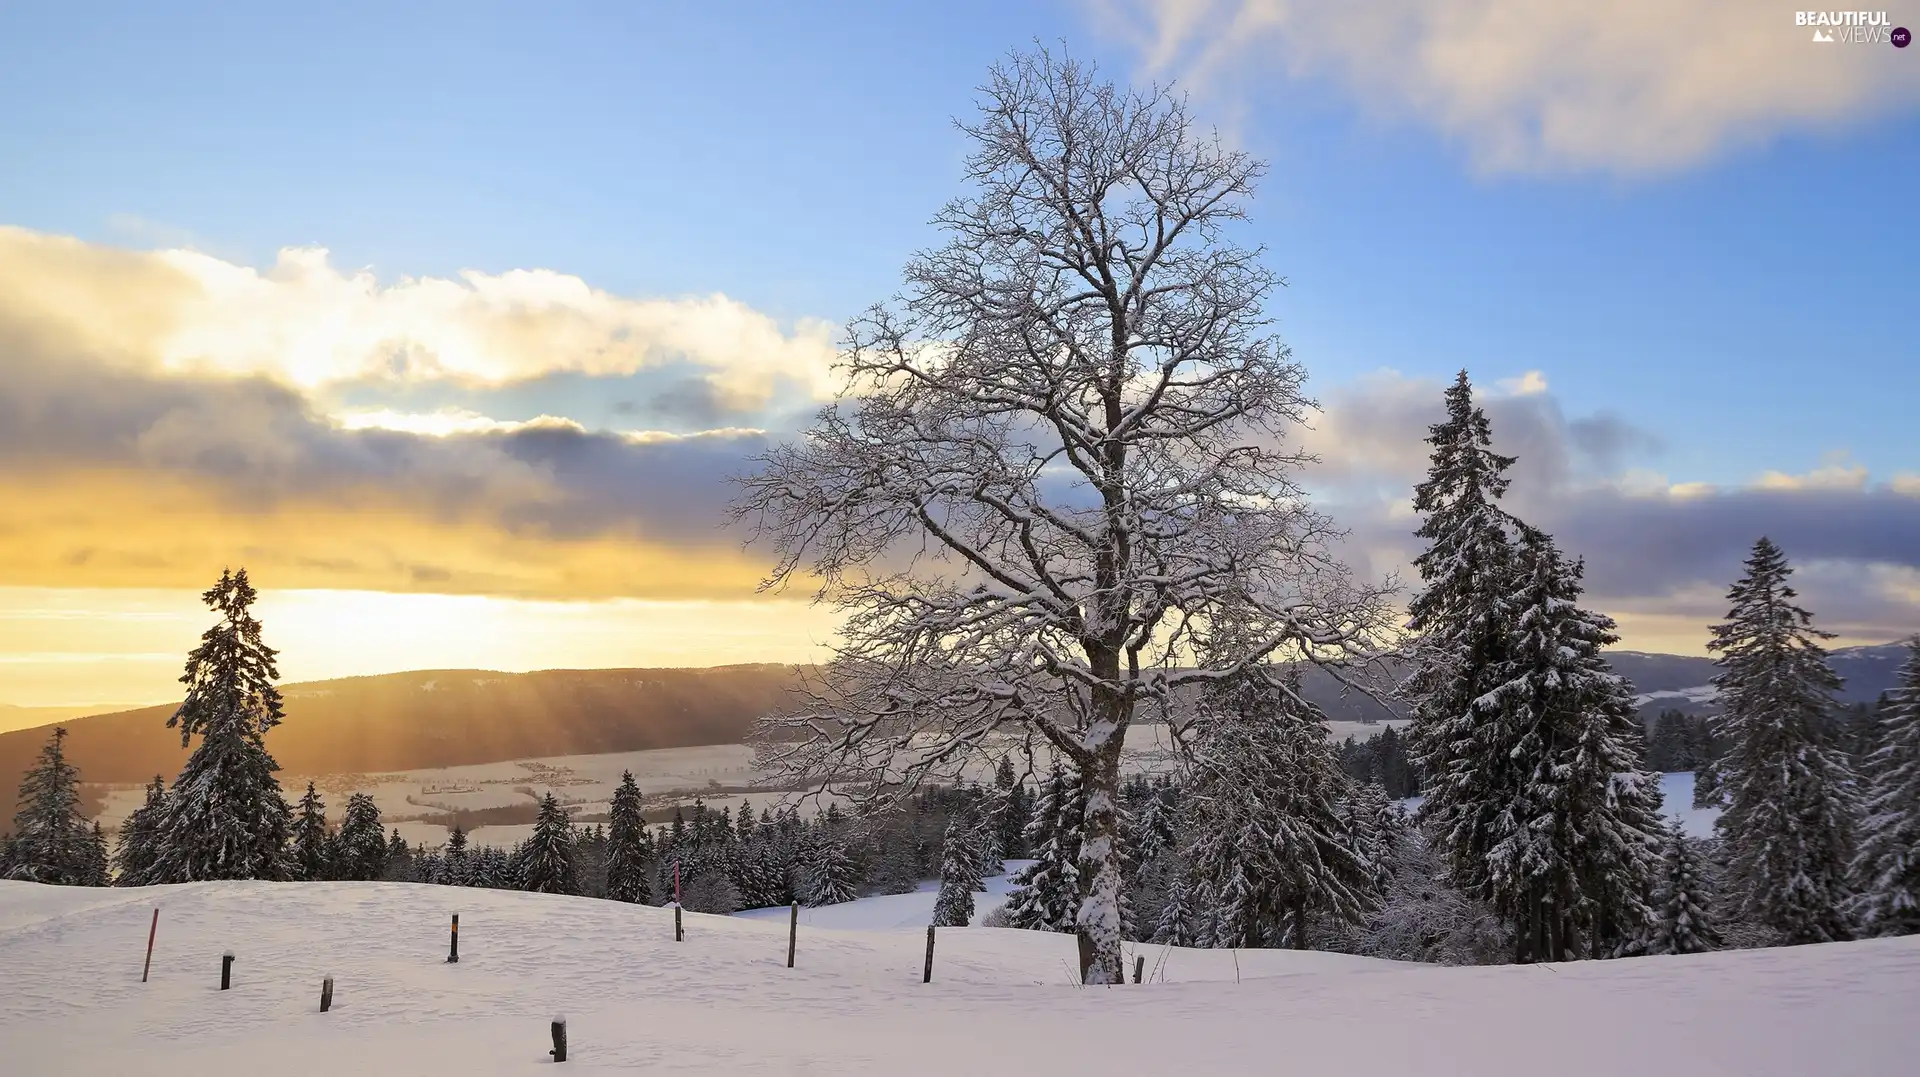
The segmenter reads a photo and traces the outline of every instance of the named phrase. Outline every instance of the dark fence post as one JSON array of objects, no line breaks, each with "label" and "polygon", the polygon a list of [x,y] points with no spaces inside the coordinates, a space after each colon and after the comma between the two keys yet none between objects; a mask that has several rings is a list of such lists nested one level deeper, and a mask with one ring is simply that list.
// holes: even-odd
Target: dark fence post
[{"label": "dark fence post", "polygon": [[323,980],[320,998],[320,1012],[325,1013],[329,1011],[331,1006],[334,986],[334,978],[328,975]]},{"label": "dark fence post", "polygon": [[797,938],[797,926],[799,907],[798,901],[791,904],[789,945],[787,957],[787,968],[793,968],[795,964],[795,954]]},{"label": "dark fence post", "polygon": [[550,1028],[553,1045],[550,1053],[556,1063],[567,1061],[567,1040],[566,1023],[564,1018],[556,1018],[551,1023]]},{"label": "dark fence post", "polygon": [[459,959],[458,946],[458,936],[459,914],[452,914],[451,924],[450,951],[446,963],[458,963]]},{"label": "dark fence post", "polygon": [[932,924],[928,926],[927,933],[927,941],[923,977],[923,983],[930,983],[933,969],[933,965],[935,942],[935,928]]},{"label": "dark fence post", "polygon": [[674,917],[675,939],[676,943],[684,941],[683,940],[682,907],[676,902],[674,909]]},{"label": "dark fence post", "polygon": [[235,958],[232,952],[223,953],[222,961],[220,991],[230,990],[231,970]]},{"label": "dark fence post", "polygon": [[156,934],[159,910],[157,907],[153,910],[153,914],[142,977],[142,983],[148,982],[152,953]]},{"label": "dark fence post", "polygon": [[1144,955],[1136,955],[1133,983],[1137,985],[1142,983],[1142,979],[1144,971],[1144,964],[1145,960]]}]

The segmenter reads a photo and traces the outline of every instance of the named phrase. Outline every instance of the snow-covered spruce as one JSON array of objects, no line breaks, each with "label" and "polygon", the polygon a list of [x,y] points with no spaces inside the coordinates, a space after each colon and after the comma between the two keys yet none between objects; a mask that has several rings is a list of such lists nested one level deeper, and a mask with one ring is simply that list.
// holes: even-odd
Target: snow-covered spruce
[{"label": "snow-covered spruce", "polygon": [[1859,852],[1852,868],[1860,891],[1856,912],[1863,933],[1875,935],[1902,935],[1920,932],[1920,635],[1911,640],[1898,685],[1888,693],[1880,712],[1880,745],[1868,762],[1869,786],[1861,822]]},{"label": "snow-covered spruce", "polygon": [[550,791],[540,802],[533,833],[523,847],[521,861],[521,888],[529,891],[560,894],[574,894],[580,891],[575,867],[572,824],[568,815]]},{"label": "snow-covered spruce", "polygon": [[60,885],[104,885],[104,880],[96,882],[92,833],[80,810],[77,769],[66,757],[65,744],[69,731],[57,725],[21,781],[5,875],[12,879]]},{"label": "snow-covered spruce", "polygon": [[201,738],[170,790],[160,830],[160,851],[153,868],[154,881],[175,882],[226,879],[286,879],[290,873],[288,849],[292,815],[275,774],[280,769],[264,745],[264,735],[284,718],[274,650],[262,642],[260,625],[250,611],[257,596],[244,568],[223,574],[219,582],[203,594],[203,601],[220,616],[189,655],[181,681],[188,686],[185,699],[166,725],[180,728],[183,747]]},{"label": "snow-covered spruce", "polygon": [[[904,297],[853,321],[844,352],[849,391],[800,439],[770,450],[747,477],[738,511],[775,550],[774,582],[810,577],[847,616],[834,654],[803,705],[761,727],[762,761],[778,774],[866,789],[911,789],[990,759],[990,733],[1023,730],[1067,760],[1083,794],[1074,931],[1081,937],[1085,983],[1121,983],[1124,922],[1119,760],[1137,711],[1277,653],[1328,660],[1372,647],[1385,608],[1381,590],[1356,585],[1329,550],[1334,528],[1308,505],[1296,479],[1301,458],[1283,443],[1310,410],[1303,375],[1262,309],[1278,278],[1229,237],[1264,166],[1200,130],[1179,96],[1133,92],[1099,81],[1087,66],[1041,51],[1017,54],[991,71],[969,137],[968,191],[938,215],[947,242],[910,261]],[[1248,608],[1254,644],[1228,668],[1183,662],[1175,627],[1204,621],[1229,602]]]},{"label": "snow-covered spruce", "polygon": [[609,848],[606,866],[606,894],[611,900],[652,905],[652,890],[649,880],[653,868],[648,830],[642,812],[642,798],[631,770],[623,771],[621,782],[614,792],[609,809]]},{"label": "snow-covered spruce", "polygon": [[1489,667],[1496,685],[1486,694],[1483,724],[1475,731],[1484,745],[1502,748],[1512,784],[1472,808],[1490,818],[1486,894],[1513,929],[1518,961],[1554,961],[1620,955],[1644,936],[1659,871],[1662,828],[1657,777],[1641,771],[1645,740],[1630,685],[1610,671],[1600,651],[1618,640],[1612,618],[1580,608],[1582,564],[1565,560],[1545,533],[1527,527],[1515,551],[1515,582],[1503,604],[1511,621],[1503,658]]},{"label": "snow-covered spruce", "polygon": [[1825,745],[1824,730],[1840,683],[1818,641],[1832,636],[1813,628],[1811,614],[1794,604],[1788,562],[1778,546],[1762,537],[1746,563],[1746,573],[1730,590],[1731,609],[1725,622],[1714,626],[1709,649],[1717,653],[1721,671],[1714,679],[1723,708],[1714,733],[1723,750],[1718,769],[1727,806],[1715,825],[1728,848],[1728,894],[1739,917],[1769,927],[1787,944],[1850,939],[1848,870],[1852,852],[1852,819],[1857,796],[1845,756]]},{"label": "snow-covered spruce", "polygon": [[974,893],[982,888],[984,842],[990,840],[987,830],[974,815],[959,815],[950,820],[942,845],[940,885],[932,916],[933,926],[966,926],[971,923],[975,910]]},{"label": "snow-covered spruce", "polygon": [[319,881],[333,878],[333,845],[325,812],[325,803],[311,780],[297,807],[292,827],[291,878],[300,881]]},{"label": "snow-covered spruce", "polygon": [[1414,507],[1424,520],[1415,533],[1429,545],[1413,562],[1424,586],[1410,601],[1411,669],[1404,689],[1413,702],[1408,750],[1422,772],[1424,800],[1419,813],[1454,884],[1477,894],[1489,894],[1499,806],[1520,781],[1496,702],[1489,695],[1504,680],[1497,667],[1506,661],[1511,641],[1510,610],[1516,565],[1514,539],[1520,524],[1497,504],[1511,482],[1504,474],[1515,459],[1492,452],[1490,424],[1473,401],[1471,384],[1464,369],[1445,394],[1446,419],[1430,428],[1431,461],[1426,479],[1415,488]]},{"label": "snow-covered spruce", "polygon": [[1680,820],[1676,818],[1668,825],[1664,858],[1664,879],[1645,949],[1649,954],[1683,954],[1704,952],[1718,948],[1721,940],[1710,913],[1711,903],[1694,840],[1687,837]]},{"label": "snow-covered spruce", "polygon": [[1035,802],[1023,842],[1032,853],[1034,862],[1013,877],[1014,887],[1005,906],[1005,919],[1008,927],[1047,931],[1074,931],[1081,897],[1080,874],[1082,821],[1085,815],[1077,776],[1067,772],[1056,758]]},{"label": "snow-covered spruce", "polygon": [[[1185,828],[1191,837],[1184,854],[1200,890],[1215,896],[1210,916],[1216,946],[1241,948],[1279,946],[1308,949],[1310,913],[1358,924],[1378,905],[1379,865],[1368,857],[1373,839],[1349,827],[1354,815],[1342,810],[1341,800],[1352,794],[1325,735],[1324,715],[1298,695],[1298,685],[1263,666],[1253,666],[1241,677],[1215,684],[1207,695],[1191,749],[1191,775],[1183,800]],[[1160,925],[1169,935],[1179,930],[1174,922]]]},{"label": "snow-covered spruce", "polygon": [[381,823],[379,810],[373,797],[366,793],[354,793],[349,796],[336,837],[333,869],[335,878],[352,881],[369,881],[381,878],[384,872],[387,858],[387,840]]},{"label": "snow-covered spruce", "polygon": [[159,828],[165,813],[166,788],[163,776],[156,775],[147,788],[144,802],[130,814],[121,826],[114,856],[115,882],[121,886],[141,886],[151,882],[153,867],[159,851]]}]

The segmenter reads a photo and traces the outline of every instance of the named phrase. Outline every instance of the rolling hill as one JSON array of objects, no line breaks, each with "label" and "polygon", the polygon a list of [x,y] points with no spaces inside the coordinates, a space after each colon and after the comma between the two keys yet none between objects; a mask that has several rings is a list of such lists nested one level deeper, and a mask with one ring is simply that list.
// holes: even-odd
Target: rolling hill
[{"label": "rolling hill", "polygon": [[[431,670],[284,685],[288,720],[269,736],[269,746],[285,770],[294,774],[372,773],[544,757],[739,743],[758,716],[779,706],[798,680],[796,667],[762,664],[693,669],[601,669],[504,673],[479,670]],[[172,704],[69,719],[69,751],[87,783],[127,784],[176,773],[185,756],[176,733],[164,726]],[[1705,658],[1623,651],[1609,655],[1617,671],[1634,683],[1647,718],[1666,707],[1711,712],[1713,663]],[[1843,701],[1870,701],[1892,685],[1906,650],[1901,643],[1835,650],[1832,665],[1847,680]],[[1337,721],[1374,721],[1395,716],[1374,700],[1347,692],[1325,672],[1310,668],[1303,679],[1303,691]],[[0,801],[10,818],[17,781],[47,737],[48,725],[0,733]]]},{"label": "rolling hill", "polygon": [[[797,679],[791,666],[741,665],[699,669],[558,670],[513,674],[474,670],[421,671],[284,685],[287,720],[268,735],[268,746],[284,769],[293,773],[355,773],[479,763],[562,754],[585,754],[740,742],[755,717],[777,706]],[[186,758],[177,731],[165,727],[173,704],[80,718],[67,722],[69,755],[88,783],[141,783],[158,773],[172,778]],[[0,799],[10,819],[17,781],[47,739],[48,726],[0,734]]]}]

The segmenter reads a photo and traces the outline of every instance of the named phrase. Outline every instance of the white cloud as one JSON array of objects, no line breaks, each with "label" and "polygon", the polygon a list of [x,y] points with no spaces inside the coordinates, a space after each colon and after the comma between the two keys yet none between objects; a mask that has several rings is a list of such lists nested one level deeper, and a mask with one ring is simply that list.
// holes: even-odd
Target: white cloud
[{"label": "white cloud", "polygon": [[1548,383],[1543,373],[1537,370],[1525,371],[1519,378],[1502,379],[1497,384],[1499,389],[1507,395],[1516,396],[1523,396],[1543,394],[1548,391]]},{"label": "white cloud", "polygon": [[37,323],[70,332],[82,326],[101,352],[171,372],[269,376],[305,390],[356,379],[449,380],[499,384],[555,372],[618,376],[675,363],[689,364],[733,407],[762,407],[784,383],[819,401],[833,394],[833,326],[809,319],[789,327],[725,295],[675,298],[626,298],[591,287],[580,277],[539,269],[380,281],[370,270],[346,272],[332,265],[324,248],[287,248],[265,271],[184,248],[145,253],[122,251],[0,226],[0,285],[20,285],[15,302]]},{"label": "white cloud", "polygon": [[1212,96],[1277,70],[1297,78],[1330,79],[1376,113],[1419,120],[1467,146],[1477,163],[1487,170],[1591,169],[1627,173],[1677,169],[1784,131],[1828,129],[1920,104],[1920,68],[1905,51],[1882,45],[1814,46],[1789,7],[1738,0],[1700,0],[1679,6],[1663,0],[1611,0],[1607,3],[1554,3],[1537,0],[1371,0],[1361,3],[1324,3],[1313,0],[1091,0],[1103,27],[1130,26],[1147,68]]}]

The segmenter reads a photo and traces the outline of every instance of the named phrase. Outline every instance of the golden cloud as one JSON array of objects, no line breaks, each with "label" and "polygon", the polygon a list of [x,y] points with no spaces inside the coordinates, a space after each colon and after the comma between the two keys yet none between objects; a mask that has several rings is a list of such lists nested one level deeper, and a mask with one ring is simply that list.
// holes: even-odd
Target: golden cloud
[{"label": "golden cloud", "polygon": [[[200,588],[224,565],[245,564],[278,586],[556,598],[726,599],[751,595],[765,567],[721,527],[732,475],[768,440],[762,431],[729,427],[695,434],[591,431],[564,417],[505,422],[467,411],[416,412],[372,406],[334,416],[316,406],[308,390],[338,378],[511,379],[562,369],[607,374],[667,361],[694,364],[729,393],[765,394],[778,384],[821,387],[832,353],[819,326],[791,334],[731,300],[629,301],[589,289],[576,278],[536,271],[380,286],[367,275],[340,275],[316,252],[291,252],[265,274],[190,252],[132,252],[15,229],[0,231],[0,585]],[[396,370],[378,367],[398,349],[425,358]]]},{"label": "golden cloud", "polygon": [[206,481],[134,472],[67,471],[46,482],[17,476],[0,477],[0,503],[9,506],[0,533],[0,586],[144,588],[203,587],[226,566],[243,565],[272,587],[475,594],[538,599],[570,599],[627,596],[655,599],[743,598],[751,596],[766,565],[743,552],[729,535],[706,544],[668,543],[629,533],[594,533],[568,539],[535,530],[513,534],[480,508],[467,515],[432,515],[395,492],[369,487],[326,498],[284,499],[272,508],[254,508]]}]

